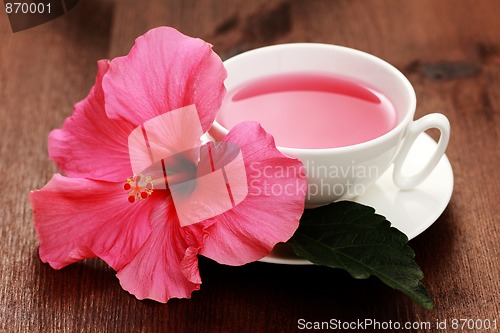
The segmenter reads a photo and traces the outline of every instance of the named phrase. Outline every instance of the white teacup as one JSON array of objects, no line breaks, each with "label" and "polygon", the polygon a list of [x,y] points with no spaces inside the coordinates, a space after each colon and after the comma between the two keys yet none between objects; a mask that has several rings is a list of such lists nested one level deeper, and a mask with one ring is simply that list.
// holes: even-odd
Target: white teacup
[{"label": "white teacup", "polygon": [[[224,61],[228,74],[225,84],[229,91],[249,81],[272,75],[296,72],[319,72],[341,76],[364,82],[384,94],[393,104],[398,114],[398,123],[392,130],[370,141],[348,146],[333,148],[311,149],[288,147],[277,147],[281,152],[302,161],[306,169],[308,181],[308,191],[306,197],[306,207],[313,207],[360,195],[383,174],[393,162],[395,167],[393,177],[395,184],[404,190],[413,188],[423,181],[432,171],[444,153],[449,141],[450,127],[448,119],[442,114],[429,114],[413,122],[416,105],[416,97],[413,87],[404,75],[390,64],[370,54],[346,47],[325,44],[297,43],[264,47],[246,52]],[[425,166],[416,174],[408,176],[402,174],[402,167],[412,145],[420,133],[431,128],[438,128],[441,134],[436,150]],[[217,140],[221,140],[229,130],[222,126],[216,119],[209,133]]]}]

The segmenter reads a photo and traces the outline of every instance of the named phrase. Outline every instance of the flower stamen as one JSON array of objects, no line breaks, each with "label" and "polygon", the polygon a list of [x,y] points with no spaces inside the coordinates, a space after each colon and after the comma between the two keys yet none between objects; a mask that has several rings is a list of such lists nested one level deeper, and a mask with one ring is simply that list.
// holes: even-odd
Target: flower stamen
[{"label": "flower stamen", "polygon": [[128,201],[133,204],[135,201],[147,199],[153,192],[154,188],[153,181],[150,176],[145,176],[142,174],[138,174],[140,175],[135,175],[127,179],[123,187],[124,191],[128,191]]}]

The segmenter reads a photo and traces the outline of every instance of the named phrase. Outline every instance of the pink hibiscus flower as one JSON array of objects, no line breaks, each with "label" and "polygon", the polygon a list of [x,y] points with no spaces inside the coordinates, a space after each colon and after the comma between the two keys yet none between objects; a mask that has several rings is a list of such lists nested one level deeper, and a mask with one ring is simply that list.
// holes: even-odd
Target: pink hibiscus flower
[{"label": "pink hibiscus flower", "polygon": [[[57,269],[86,258],[99,257],[115,270],[123,288],[140,299],[147,298],[162,302],[172,298],[188,298],[201,284],[198,268],[198,253],[227,265],[240,265],[257,260],[269,254],[275,244],[288,240],[296,230],[304,207],[306,181],[301,163],[282,154],[276,149],[273,138],[256,123],[243,123],[233,128],[219,146],[200,143],[200,134],[206,133],[213,121],[225,93],[223,83],[226,73],[220,59],[204,41],[185,36],[171,28],[161,27],[150,31],[137,39],[135,45],[127,56],[99,62],[96,82],[88,96],[75,106],[73,115],[66,120],[62,129],[52,131],[49,137],[49,155],[68,177],[57,174],[41,189],[30,194],[41,259]],[[144,141],[137,141],[139,131],[144,134]],[[149,128],[153,121],[161,126]]]}]

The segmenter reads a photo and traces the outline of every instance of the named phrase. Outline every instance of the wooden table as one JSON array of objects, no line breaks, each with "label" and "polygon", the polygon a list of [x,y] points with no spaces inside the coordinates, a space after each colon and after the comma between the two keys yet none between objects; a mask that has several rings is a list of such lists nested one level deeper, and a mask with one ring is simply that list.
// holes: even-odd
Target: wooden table
[{"label": "wooden table", "polygon": [[[289,332],[298,330],[298,321],[351,321],[371,319],[381,322],[431,322],[433,329],[409,329],[408,332],[450,332],[452,319],[496,320],[500,327],[499,238],[498,200],[499,196],[500,76],[500,1],[491,0],[337,1],[300,1],[158,0],[146,1],[124,0],[84,0],[63,17],[29,30],[12,33],[6,14],[0,11],[0,270],[0,332]],[[57,271],[40,262],[28,196],[30,190],[42,187],[58,169],[47,155],[47,134],[71,114],[73,104],[86,95],[94,80],[97,60],[126,54],[137,36],[158,25],[172,25],[186,34],[205,38],[223,58],[257,46],[288,42],[320,42],[349,46],[377,55],[398,67],[415,86],[418,102],[417,117],[433,112],[441,112],[451,120],[452,136],[447,152],[454,170],[455,186],[451,201],[442,216],[427,230],[410,243],[425,274],[424,283],[434,298],[435,310],[426,310],[412,303],[406,296],[387,287],[375,279],[356,281],[343,272],[314,266],[290,266],[254,263],[239,267],[227,267],[202,258],[200,263],[203,285],[189,300],[170,300],[167,305],[149,301],[139,301],[121,289],[113,271],[99,260],[88,260]],[[448,330],[439,330],[434,323],[447,320]]]}]

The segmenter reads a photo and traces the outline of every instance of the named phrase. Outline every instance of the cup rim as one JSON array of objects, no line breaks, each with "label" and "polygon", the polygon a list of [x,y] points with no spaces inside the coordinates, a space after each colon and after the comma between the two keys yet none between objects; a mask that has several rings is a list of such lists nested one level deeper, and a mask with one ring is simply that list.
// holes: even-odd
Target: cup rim
[{"label": "cup rim", "polygon": [[[343,52],[348,52],[375,62],[398,78],[400,82],[404,85],[409,94],[410,99],[408,105],[409,110],[394,128],[380,136],[365,142],[341,147],[321,148],[299,148],[293,147],[277,146],[278,149],[284,152],[290,152],[298,154],[314,154],[335,153],[350,152],[364,149],[368,149],[392,138],[405,129],[408,123],[413,119],[416,108],[416,97],[415,90],[406,76],[394,66],[382,59],[376,56],[366,52],[352,48],[344,46],[332,44],[318,43],[284,43],[274,45],[266,46],[250,50],[231,57],[223,62],[225,64],[238,60],[238,58],[247,56],[255,53],[266,52],[271,49],[317,48],[339,50]],[[211,127],[220,132],[224,135],[228,134],[230,130],[223,126],[215,119]]]}]

